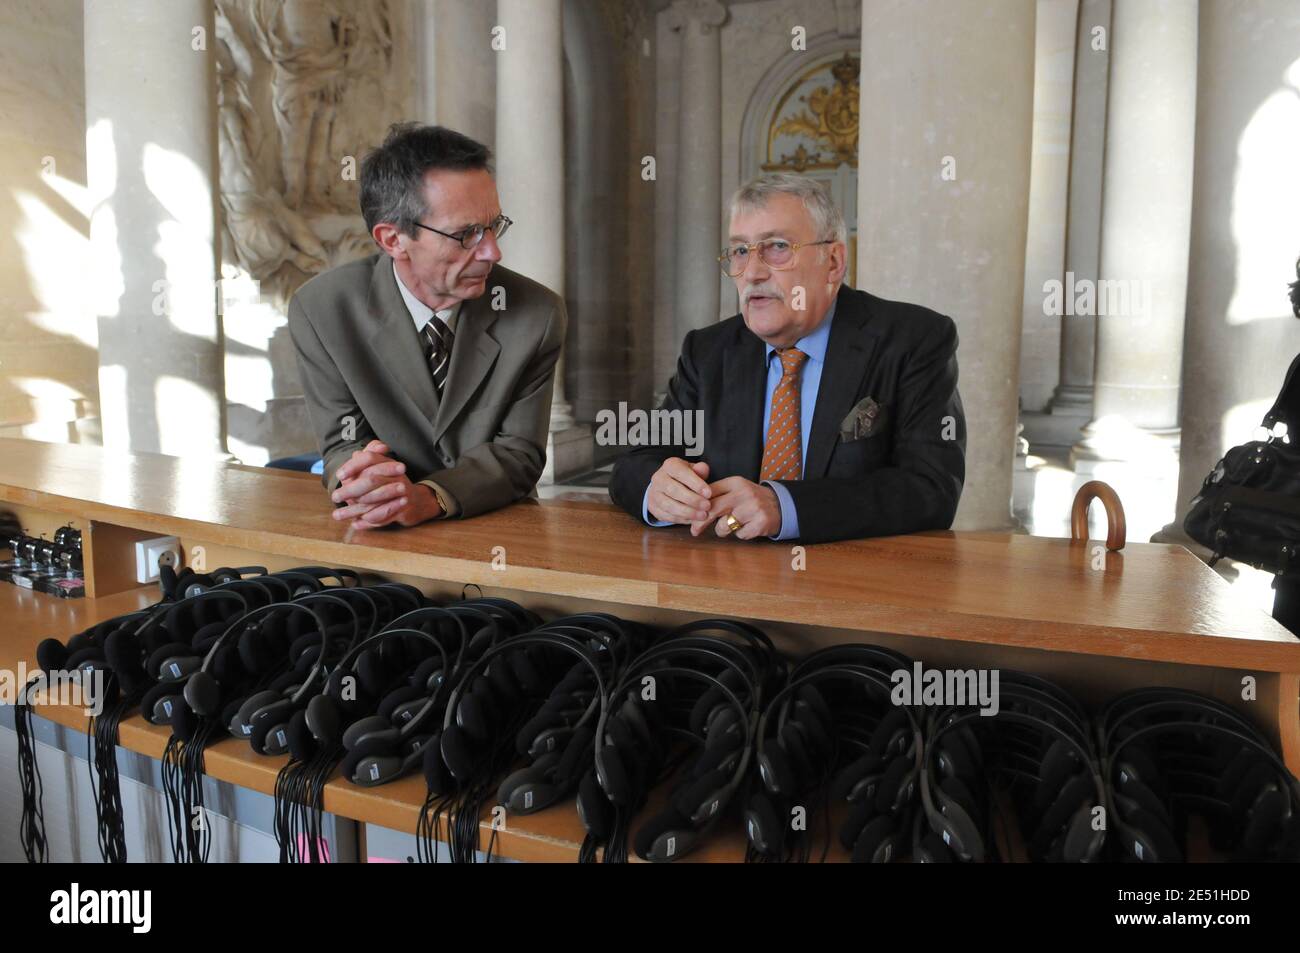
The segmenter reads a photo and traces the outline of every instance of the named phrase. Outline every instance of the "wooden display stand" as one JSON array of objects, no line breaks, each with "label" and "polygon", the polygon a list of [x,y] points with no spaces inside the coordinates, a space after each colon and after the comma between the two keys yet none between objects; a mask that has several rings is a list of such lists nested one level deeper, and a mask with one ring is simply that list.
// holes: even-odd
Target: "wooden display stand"
[{"label": "wooden display stand", "polygon": [[[467,583],[517,601],[545,617],[595,609],[665,627],[717,614],[754,620],[782,650],[797,656],[830,643],[867,642],[893,647],[934,667],[1019,669],[1052,678],[1094,707],[1126,689],[1150,685],[1180,686],[1213,695],[1243,711],[1275,741],[1292,773],[1300,773],[1300,642],[1267,615],[1238,603],[1228,584],[1181,546],[1124,542],[1122,519],[1111,518],[1108,543],[993,533],[942,532],[810,546],[690,536],[684,528],[650,529],[605,503],[528,501],[475,519],[432,523],[410,529],[357,532],[332,519],[330,502],[316,477],[79,446],[0,439],[0,503],[15,510],[29,532],[73,522],[87,540],[87,599],[67,601],[0,585],[0,667],[35,666],[35,646],[45,637],[65,638],[103,619],[156,602],[156,588],[135,586],[131,542],[150,536],[177,536],[189,561],[201,554],[205,567],[256,564],[274,570],[305,564],[344,567],[413,583],[435,599],[459,599]],[[424,796],[424,779],[415,776],[378,788],[360,788],[335,777],[325,788],[326,812],[413,833]],[[574,860],[584,834],[570,801],[534,815],[511,818],[496,839],[499,854],[523,860]],[[283,759],[257,755],[244,743],[227,738],[204,754],[208,775],[270,794]],[[121,722],[122,746],[158,758],[169,733],[134,716]],[[744,855],[743,833],[718,830],[691,860],[740,860]],[[40,715],[84,731],[82,711],[40,707]],[[1086,534],[1087,492],[1074,523]]]}]

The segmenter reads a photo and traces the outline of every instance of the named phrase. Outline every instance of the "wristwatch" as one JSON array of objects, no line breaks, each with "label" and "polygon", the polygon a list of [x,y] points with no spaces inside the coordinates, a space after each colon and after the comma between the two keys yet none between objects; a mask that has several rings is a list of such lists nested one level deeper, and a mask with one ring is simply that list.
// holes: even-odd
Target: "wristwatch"
[{"label": "wristwatch", "polygon": [[433,493],[441,511],[440,515],[436,518],[449,518],[452,514],[453,507],[450,499],[440,487],[430,481],[423,481],[423,485],[429,487]]}]

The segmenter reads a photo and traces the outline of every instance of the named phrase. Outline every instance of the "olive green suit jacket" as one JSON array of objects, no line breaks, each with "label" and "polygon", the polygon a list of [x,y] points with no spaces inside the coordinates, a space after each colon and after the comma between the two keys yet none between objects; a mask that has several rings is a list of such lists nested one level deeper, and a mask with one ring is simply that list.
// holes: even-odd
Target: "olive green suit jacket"
[{"label": "olive green suit jacket", "polygon": [[555,369],[564,339],[566,312],[562,298],[538,283],[498,265],[490,272],[485,295],[464,302],[457,317],[449,371],[441,397],[436,393],[421,341],[397,285],[390,257],[382,253],[319,274],[301,287],[289,303],[288,324],[296,352],[307,410],[324,462],[323,484],[331,493],[338,484],[336,470],[375,437],[387,444],[414,482],[430,480],[453,498],[456,515],[467,517],[498,508],[532,493],[544,467]]}]

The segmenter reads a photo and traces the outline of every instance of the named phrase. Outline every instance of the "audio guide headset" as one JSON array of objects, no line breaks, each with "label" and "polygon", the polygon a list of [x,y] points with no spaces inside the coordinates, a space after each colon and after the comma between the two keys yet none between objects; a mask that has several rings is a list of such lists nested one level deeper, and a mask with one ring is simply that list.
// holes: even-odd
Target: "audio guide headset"
[{"label": "audio guide headset", "polygon": [[[382,645],[397,646],[397,638],[375,641],[380,636],[375,630],[382,616],[410,619],[429,610],[396,611],[390,603],[390,594],[373,587],[330,588],[330,594],[344,597],[359,609],[360,637],[354,639],[326,679],[321,691],[292,713],[285,732],[290,759],[278,772],[275,791],[275,832],[282,862],[318,862],[325,859],[322,847],[324,785],[345,752],[344,737],[354,722],[374,713],[384,691],[390,688],[383,673],[399,662],[409,668],[409,662],[375,652]],[[361,784],[376,770],[382,775],[392,769],[385,755],[367,738],[377,759],[374,766],[362,765]],[[432,668],[439,668],[439,656],[445,664],[445,652],[428,657]],[[356,673],[353,665],[360,658],[365,682]],[[417,633],[415,642],[425,637],[425,633]],[[345,764],[345,774],[356,767]],[[455,627],[458,636],[464,636],[461,628]]]},{"label": "audio guide headset", "polygon": [[[237,617],[210,641],[197,671],[182,676],[180,697],[172,696],[170,718],[172,732],[163,756],[163,785],[168,807],[174,861],[205,862],[211,845],[209,825],[193,825],[192,818],[203,809],[203,752],[209,743],[225,731],[248,701],[249,694],[263,687],[274,670],[287,663],[291,633],[287,621],[306,616],[321,643],[319,652],[306,656],[305,673],[292,669],[281,674],[280,690],[292,692],[287,698],[260,707],[247,722],[247,737],[257,751],[278,750],[287,745],[287,720],[315,687],[325,667],[329,640],[329,619],[318,605],[326,599],[325,593],[312,593],[293,602],[270,603]],[[272,642],[277,647],[269,652],[239,651],[239,640]],[[345,610],[352,612],[349,603],[336,600]]]},{"label": "audio guide headset", "polygon": [[241,567],[221,567],[210,573],[197,573],[189,566],[182,567],[179,571],[168,565],[161,565],[159,569],[159,586],[165,601],[177,601],[188,598],[227,582],[237,580],[246,576],[263,576],[267,574],[266,568],[257,566]]},{"label": "audio guide headset", "polygon": [[1105,804],[1101,776],[1082,708],[1060,689],[1034,677],[1002,671],[997,714],[990,716],[969,708],[944,708],[931,719],[922,767],[921,795],[928,831],[918,824],[913,858],[922,862],[1003,860],[991,838],[993,809],[997,792],[991,790],[990,778],[1007,778],[1029,858],[1038,861],[1088,862],[1099,857],[1107,833],[1098,808]]},{"label": "audio guide headset", "polygon": [[1104,777],[1119,859],[1140,862],[1176,862],[1185,860],[1189,814],[1199,814],[1208,822],[1210,846],[1234,861],[1300,861],[1300,786],[1262,734],[1241,714],[1218,700],[1181,689],[1149,688],[1121,695],[1107,708],[1098,727]]},{"label": "audio guide headset", "polygon": [[[289,670],[269,687],[231,700],[218,712],[235,736],[247,739],[255,752],[270,755],[284,754],[289,748],[289,724],[321,690],[332,648],[336,657],[363,638],[360,617],[353,602],[324,590],[299,595],[293,602],[273,604],[246,616],[237,646],[246,672],[263,676],[276,668],[276,654],[263,636],[266,629],[282,622],[291,640],[288,651]],[[192,696],[204,691],[216,698],[215,687],[192,679],[186,686],[186,697],[197,712]],[[315,625],[305,633],[292,624],[310,619]],[[326,614],[330,608],[343,611],[333,620]]]},{"label": "audio guide headset", "polygon": [[[598,656],[583,640],[556,632],[534,631],[509,638],[483,654],[459,673],[445,708],[438,760],[430,750],[426,755],[426,779],[432,791],[439,779],[428,776],[445,768],[458,789],[454,803],[448,805],[449,841],[453,862],[474,862],[477,849],[479,818],[488,796],[500,786],[493,783],[515,757],[517,740],[536,701],[552,696],[548,689],[569,679],[570,690],[582,687],[572,672],[576,669],[588,674],[594,684],[590,714],[577,722],[562,748],[549,752],[550,760],[510,776],[507,796],[526,804],[530,790],[535,801],[552,797],[555,788],[571,789],[586,767],[585,759],[596,731],[593,721],[604,717],[607,681]],[[556,659],[572,656],[574,663],[564,668]],[[495,824],[487,853],[491,858],[497,829]],[[563,675],[557,680],[554,673],[562,667]]]},{"label": "audio guide headset", "polygon": [[66,645],[55,638],[44,639],[35,650],[40,672],[24,686],[15,705],[15,730],[17,737],[21,804],[20,837],[28,862],[48,859],[43,816],[43,790],[32,737],[30,695],[35,689],[66,673],[75,673],[92,714],[86,728],[100,852],[105,862],[125,862],[126,846],[116,758],[116,745],[121,717],[138,703],[145,681],[143,670],[115,663],[114,647],[119,633],[132,632],[159,610],[157,606],[107,619],[71,637]]},{"label": "audio guide headset", "polygon": [[[513,813],[532,813],[549,806],[573,791],[592,761],[596,719],[602,698],[582,661],[577,663],[554,685],[542,706],[516,733],[516,752],[531,759],[528,765],[509,774],[498,787],[497,801]],[[601,613],[583,613],[562,617],[540,628],[535,632],[563,635],[587,646],[595,658],[609,660],[609,677],[616,677],[636,649],[641,639],[631,626],[613,616]]]},{"label": "audio guide headset", "polygon": [[[535,614],[506,599],[482,597],[449,604],[445,610],[464,622],[450,670],[440,677],[447,686],[452,686],[464,671],[493,649],[523,632],[530,631],[539,621]],[[423,771],[426,787],[426,797],[417,822],[416,855],[421,862],[437,862],[444,815],[463,819],[468,829],[468,811],[460,816],[454,806],[467,798],[486,798],[486,783],[466,791],[449,768],[442,752],[441,735],[439,731],[424,749]],[[472,723],[476,715],[481,719],[485,707],[492,710],[517,698],[521,690],[518,669],[529,684],[541,678],[527,657],[508,655],[489,663],[479,682],[472,690],[474,697],[468,716]],[[398,621],[425,629],[430,623],[412,616]],[[433,711],[434,718],[441,722],[445,714],[444,708]],[[462,839],[476,840],[476,834],[462,832]],[[453,859],[465,859],[458,850],[453,852]],[[474,850],[469,848],[468,859],[474,859]]]},{"label": "audio guide headset", "polygon": [[[842,820],[826,814],[825,825],[837,828],[839,841],[856,862],[889,862],[902,856],[911,833],[922,748],[921,727],[911,708],[892,704],[890,678],[880,669],[852,662],[856,659],[898,667],[901,659],[870,646],[842,646],[843,651],[823,653],[797,666],[789,683],[767,704],[758,726],[756,748],[760,782],[749,795],[745,815],[749,859],[808,860],[812,829],[821,803],[844,808]],[[847,688],[860,684],[884,712],[872,721],[863,720],[862,698]],[[796,808],[802,808],[803,830],[791,830]]]},{"label": "audio guide headset", "polygon": [[[379,646],[403,640],[408,648],[412,643],[431,646],[434,651],[423,658],[416,657],[416,667],[408,676],[400,678],[396,686],[388,685],[370,714],[354,720],[335,736],[347,752],[341,772],[355,785],[372,786],[383,784],[422,767],[425,745],[438,742],[433,716],[449,685],[443,674],[449,669],[449,657],[441,641],[433,634],[416,628],[388,628],[357,646],[340,664],[337,672],[348,673],[355,662],[368,652],[375,652]],[[316,709],[305,721],[305,725],[319,743],[329,740],[331,726],[343,724],[345,707],[337,687],[342,679],[331,679],[330,690],[321,696]],[[368,673],[373,669],[364,662],[361,667]]]},{"label": "audio guide headset", "polygon": [[[137,655],[147,651],[143,664],[145,674],[153,682],[141,698],[141,712],[145,719],[155,725],[169,725],[183,701],[184,685],[204,665],[204,658],[220,639],[221,633],[230,628],[249,611],[249,592],[234,589],[202,590],[171,605],[168,609],[147,621],[135,635],[134,643],[123,646],[123,653]],[[229,652],[210,663],[223,670],[233,662],[233,654]]]},{"label": "audio guide headset", "polygon": [[[624,861],[631,820],[663,777],[676,771],[667,806],[642,824],[633,838],[633,848],[642,859],[671,862],[692,851],[721,816],[745,776],[752,754],[752,741],[763,686],[770,683],[779,667],[766,637],[747,626],[735,626],[726,620],[701,620],[678,629],[636,657],[613,686],[597,728],[593,776],[579,784],[578,810],[590,836],[583,853],[590,860],[598,843],[605,843],[605,862]],[[742,642],[695,634],[709,629],[741,636]],[[671,738],[688,742],[686,759],[675,758]],[[642,697],[649,678],[653,687],[653,697]]]}]

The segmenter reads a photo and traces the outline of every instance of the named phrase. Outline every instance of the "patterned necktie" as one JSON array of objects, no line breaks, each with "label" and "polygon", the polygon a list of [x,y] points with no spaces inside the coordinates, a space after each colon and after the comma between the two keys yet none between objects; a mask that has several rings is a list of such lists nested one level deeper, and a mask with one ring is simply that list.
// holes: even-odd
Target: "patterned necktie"
[{"label": "patterned necktie", "polygon": [[432,375],[436,390],[440,396],[449,372],[449,362],[454,336],[452,331],[438,315],[434,314],[426,324],[424,329],[425,353]]},{"label": "patterned necktie", "polygon": [[777,351],[781,361],[783,374],[773,394],[769,425],[761,465],[760,480],[798,480],[802,474],[802,436],[801,431],[800,372],[807,355],[795,347]]}]

